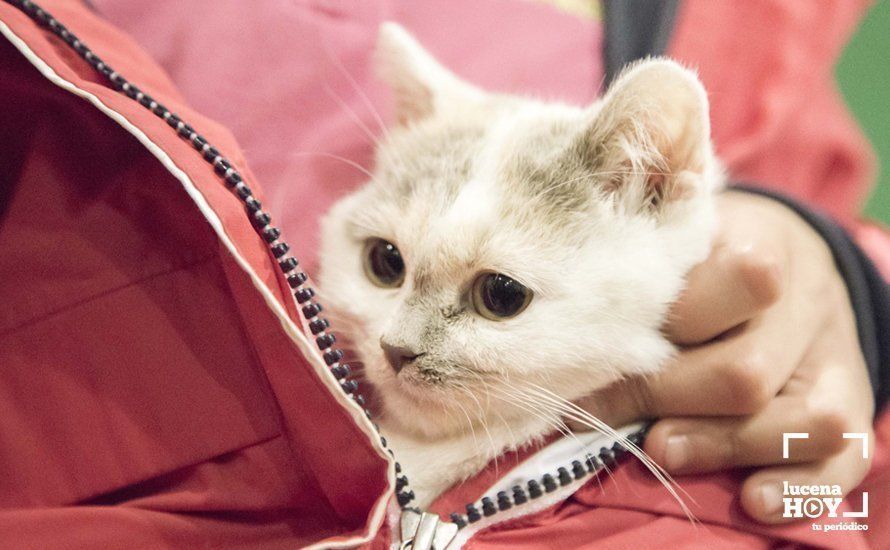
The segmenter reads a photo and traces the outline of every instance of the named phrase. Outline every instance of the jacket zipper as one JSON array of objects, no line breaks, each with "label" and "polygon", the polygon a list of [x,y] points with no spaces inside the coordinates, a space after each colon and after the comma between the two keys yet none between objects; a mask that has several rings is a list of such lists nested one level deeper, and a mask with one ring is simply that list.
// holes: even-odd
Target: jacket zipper
[{"label": "jacket zipper", "polygon": [[[265,211],[232,163],[192,127],[174,113],[132,84],[99,57],[51,14],[30,0],[4,0],[59,37],[116,89],[135,101],[163,120],[197,151],[229,188],[244,204],[252,225],[257,233],[267,244],[292,290],[294,297],[330,373],[337,380],[342,391],[360,406],[377,431],[381,444],[393,458],[396,475],[396,499],[402,511],[403,528],[401,546],[422,550],[449,547],[477,532],[483,528],[548,507],[571,493],[566,487],[591,475],[596,476],[625,456],[628,450],[618,441],[596,453],[586,453],[583,458],[519,485],[514,485],[509,492],[501,489],[494,497],[486,496],[477,503],[466,503],[465,513],[455,512],[450,515],[450,523],[409,506],[414,497],[408,480],[373,420],[371,411],[367,409],[357,381],[350,378],[352,368],[342,361],[343,351],[335,346],[336,340],[313,288],[307,284],[308,276],[299,268],[299,261],[289,253],[290,247],[281,236],[281,231],[272,224],[271,215]],[[630,434],[627,438],[637,446],[641,443],[645,433],[644,428]],[[464,531],[462,538],[457,536],[458,531]],[[487,519],[497,515],[498,519],[491,521]]]},{"label": "jacket zipper", "polygon": [[[479,500],[465,504],[466,514],[455,512],[450,515],[451,522],[443,521],[436,515],[409,508],[402,512],[397,542],[393,544],[393,549],[409,548],[416,550],[459,548],[479,532],[495,525],[541,511],[567,498],[589,480],[588,476],[599,478],[600,473],[616,466],[629,452],[619,440],[595,433],[589,432],[571,439],[562,437],[531,456],[503,476]],[[618,433],[638,447],[642,442],[648,426],[643,422],[621,428]],[[567,465],[554,468],[554,463]]]},{"label": "jacket zipper", "polygon": [[[27,15],[38,24],[47,28],[61,39],[110,83],[112,87],[138,103],[166,122],[183,139],[192,145],[213,168],[215,172],[244,205],[252,225],[257,233],[267,244],[292,290],[295,299],[329,371],[339,383],[341,390],[361,407],[370,421],[373,414],[365,407],[365,400],[359,392],[359,382],[350,378],[351,370],[348,364],[341,362],[343,351],[335,347],[336,337],[330,329],[330,323],[322,314],[323,308],[315,298],[315,290],[307,284],[308,276],[298,268],[300,262],[289,253],[290,247],[281,236],[281,230],[272,224],[271,215],[262,209],[262,204],[253,194],[231,162],[227,159],[190,125],[173,112],[131,83],[98,56],[83,42],[48,12],[30,0],[3,0]],[[400,465],[396,461],[397,487],[396,496],[400,507],[405,508],[415,496],[408,486],[407,478],[402,474]],[[379,427],[374,423],[380,442],[394,459],[393,451],[387,447],[385,438],[379,435]]]}]

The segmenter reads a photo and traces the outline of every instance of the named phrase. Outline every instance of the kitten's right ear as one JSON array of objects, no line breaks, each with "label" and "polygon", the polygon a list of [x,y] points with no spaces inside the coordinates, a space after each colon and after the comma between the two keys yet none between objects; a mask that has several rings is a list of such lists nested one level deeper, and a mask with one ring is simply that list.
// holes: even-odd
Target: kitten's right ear
[{"label": "kitten's right ear", "polygon": [[381,77],[390,87],[394,96],[396,114],[399,124],[406,125],[432,115],[447,105],[453,105],[457,102],[478,100],[482,94],[480,90],[463,81],[443,66],[426,50],[417,41],[406,29],[396,23],[388,22],[381,25],[375,54],[377,70]]},{"label": "kitten's right ear", "polygon": [[630,208],[655,210],[681,199],[693,196],[714,183],[708,176],[713,173],[717,164],[711,143],[707,96],[703,86],[694,72],[671,60],[654,58],[637,62],[621,73],[606,93],[589,132],[585,136],[588,146],[587,153],[598,170],[612,177],[609,185]]}]

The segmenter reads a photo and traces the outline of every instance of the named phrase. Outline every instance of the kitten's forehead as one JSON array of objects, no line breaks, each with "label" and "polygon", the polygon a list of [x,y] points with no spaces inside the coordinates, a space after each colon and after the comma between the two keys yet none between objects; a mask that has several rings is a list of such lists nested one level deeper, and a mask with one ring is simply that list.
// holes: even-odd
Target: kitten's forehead
[{"label": "kitten's forehead", "polygon": [[585,146],[583,117],[575,109],[568,112],[543,110],[543,112],[532,111],[527,117],[509,121],[500,127],[494,153],[488,162],[496,167],[489,176],[500,186],[502,195],[502,216],[522,225],[531,222],[545,226],[558,234],[569,229],[574,230],[579,215],[587,217],[596,179],[588,156],[581,150]]},{"label": "kitten's forehead", "polygon": [[514,102],[496,108],[482,109],[445,119],[433,119],[398,133],[381,148],[378,154],[379,177],[391,196],[439,206],[441,214],[457,205],[459,212],[472,211],[475,206],[474,197],[482,197],[501,207],[500,216],[521,222],[533,212],[538,223],[563,225],[572,218],[570,214],[587,208],[593,178],[588,156],[581,153],[584,118],[580,110],[570,107]]},{"label": "kitten's forehead", "polygon": [[565,248],[580,244],[587,234],[578,227],[589,224],[590,171],[576,150],[583,121],[577,109],[549,107],[545,108],[509,108],[456,119],[430,121],[395,133],[379,151],[374,198],[375,224],[398,241],[398,245],[407,254],[421,284],[425,279],[443,279],[444,273],[463,274],[481,269],[502,270],[520,278],[532,252],[539,255],[541,241]]},{"label": "kitten's forehead", "polygon": [[427,200],[433,199],[437,202],[453,201],[460,189],[471,177],[477,152],[484,141],[488,127],[483,121],[468,120],[449,124],[423,124],[406,131],[394,131],[377,151],[377,178],[385,194],[398,198],[407,199],[414,197],[422,197]]}]

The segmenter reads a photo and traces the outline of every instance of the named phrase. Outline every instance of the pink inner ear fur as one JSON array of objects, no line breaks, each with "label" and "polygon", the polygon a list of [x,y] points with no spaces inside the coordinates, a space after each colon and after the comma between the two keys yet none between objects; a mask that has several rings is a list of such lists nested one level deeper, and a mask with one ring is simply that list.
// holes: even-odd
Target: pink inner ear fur
[{"label": "pink inner ear fur", "polygon": [[405,29],[394,23],[386,23],[381,26],[375,55],[378,74],[381,79],[387,83],[393,92],[397,122],[403,126],[432,115],[436,109],[437,95],[445,92],[453,88],[457,79],[444,67],[439,64]]},{"label": "pink inner ear fur", "polygon": [[665,130],[660,138],[666,143],[657,145],[662,154],[669,171],[675,173],[686,171],[700,174],[705,168],[705,153],[709,145],[706,130],[703,126],[702,119],[705,115],[701,111],[701,107],[697,105],[686,105],[682,107],[675,106],[662,112],[661,116]]},{"label": "pink inner ear fur", "polygon": [[702,176],[707,169],[707,159],[710,151],[707,101],[703,90],[693,74],[676,63],[664,60],[649,60],[632,67],[618,79],[605,97],[605,102],[596,118],[593,139],[600,139],[610,144],[612,152],[626,157],[621,166],[642,176],[642,195],[652,207],[664,202],[685,199],[695,195],[696,175]]},{"label": "pink inner ear fur", "polygon": [[381,28],[375,55],[378,73],[382,80],[390,86],[394,96],[397,121],[402,127],[433,115],[444,106],[451,106],[463,103],[476,103],[486,94],[474,86],[462,80],[442,65],[419,43],[403,28],[393,23],[386,23]]},{"label": "pink inner ear fur", "polygon": [[429,89],[418,82],[402,82],[392,85],[396,103],[395,108],[396,118],[398,124],[404,126],[421,119],[432,114],[434,109],[433,97],[432,93]]}]

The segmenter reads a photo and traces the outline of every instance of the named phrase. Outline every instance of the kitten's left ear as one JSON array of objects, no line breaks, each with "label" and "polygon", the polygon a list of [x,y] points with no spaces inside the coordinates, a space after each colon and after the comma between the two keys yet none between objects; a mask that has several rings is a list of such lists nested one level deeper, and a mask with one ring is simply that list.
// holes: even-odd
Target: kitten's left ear
[{"label": "kitten's left ear", "polygon": [[698,187],[708,184],[706,174],[715,164],[710,138],[707,94],[695,73],[668,59],[651,59],[636,64],[625,70],[608,90],[587,136],[589,157],[596,170],[612,175],[610,184],[632,208],[656,208],[670,201],[680,199],[701,191]]},{"label": "kitten's left ear", "polygon": [[466,101],[479,101],[483,95],[482,91],[459,78],[441,64],[426,50],[417,41],[407,30],[395,23],[389,22],[381,24],[375,56],[377,68],[381,77],[391,88],[395,97],[396,115],[400,124],[405,125],[425,118],[449,106],[454,107]]}]

